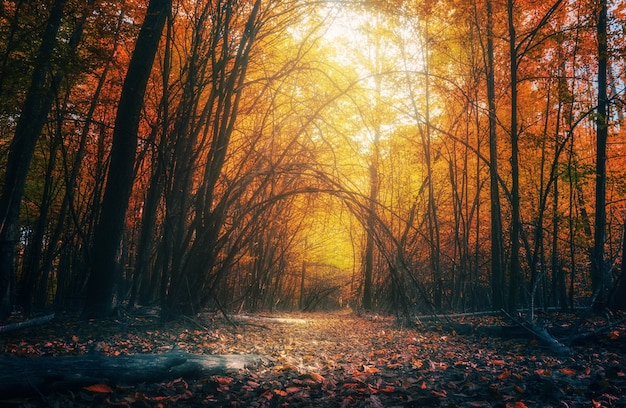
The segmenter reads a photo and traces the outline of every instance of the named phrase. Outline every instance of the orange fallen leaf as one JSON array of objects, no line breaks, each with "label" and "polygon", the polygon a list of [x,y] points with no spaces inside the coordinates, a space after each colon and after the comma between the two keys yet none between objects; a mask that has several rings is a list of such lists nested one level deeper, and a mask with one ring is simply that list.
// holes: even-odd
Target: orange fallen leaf
[{"label": "orange fallen leaf", "polygon": [[511,376],[511,372],[509,370],[505,370],[505,371],[501,373],[501,374],[496,377],[501,380],[502,380],[506,379]]},{"label": "orange fallen leaf", "polygon": [[504,360],[500,360],[496,359],[497,360],[492,360],[491,364],[501,366],[506,365],[506,362]]},{"label": "orange fallen leaf", "polygon": [[283,365],[279,365],[274,367],[275,370],[280,371],[288,371],[290,370],[297,371],[297,367],[291,364],[285,364]]},{"label": "orange fallen leaf", "polygon": [[218,384],[222,385],[226,385],[230,384],[233,380],[234,379],[230,377],[220,376],[215,376],[213,377]]},{"label": "orange fallen leaf", "polygon": [[562,374],[569,375],[569,376],[573,376],[577,373],[574,370],[566,368],[563,368],[559,370]]},{"label": "orange fallen leaf", "polygon": [[512,403],[508,403],[506,404],[506,408],[527,408],[527,405],[522,402],[518,401],[519,402]]},{"label": "orange fallen leaf", "polygon": [[311,379],[317,382],[322,382],[324,381],[324,377],[321,375],[317,373],[310,373],[309,376]]},{"label": "orange fallen leaf", "polygon": [[96,384],[84,387],[85,390],[97,393],[112,393],[113,391],[109,385],[105,384]]},{"label": "orange fallen leaf", "polygon": [[282,390],[274,390],[273,392],[277,395],[282,396],[286,396],[287,394],[287,392]]}]

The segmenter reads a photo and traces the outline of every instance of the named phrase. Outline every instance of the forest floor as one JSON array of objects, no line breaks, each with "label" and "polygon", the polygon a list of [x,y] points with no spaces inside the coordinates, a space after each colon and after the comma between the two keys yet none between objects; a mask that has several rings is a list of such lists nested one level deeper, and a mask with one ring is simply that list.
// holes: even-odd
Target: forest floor
[{"label": "forest floor", "polygon": [[[437,407],[626,407],[626,332],[623,325],[572,348],[574,353],[567,357],[555,355],[539,341],[528,338],[508,338],[477,334],[461,334],[443,329],[436,324],[400,327],[394,318],[369,315],[359,316],[349,312],[330,313],[232,316],[235,326],[222,317],[208,315],[167,323],[150,314],[128,316],[104,322],[87,322],[68,317],[59,317],[43,325],[0,334],[0,360],[12,356],[45,358],[96,352],[112,356],[167,352],[174,348],[196,354],[254,354],[266,357],[263,362],[254,366],[199,378],[175,378],[159,383],[124,384],[98,383],[78,389],[61,389],[43,394],[34,389],[32,396],[4,399],[0,395],[0,405],[31,407],[52,406],[67,407],[117,406],[121,407],[216,406],[243,407]],[[484,316],[462,319],[473,326],[500,324],[498,318]],[[554,315],[564,324],[573,323],[573,315]],[[600,326],[602,322],[588,320],[584,324]]]}]

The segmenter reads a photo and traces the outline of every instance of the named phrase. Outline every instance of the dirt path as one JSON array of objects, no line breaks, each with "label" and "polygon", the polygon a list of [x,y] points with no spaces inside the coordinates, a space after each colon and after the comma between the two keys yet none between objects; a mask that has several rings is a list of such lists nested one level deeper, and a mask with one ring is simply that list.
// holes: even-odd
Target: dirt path
[{"label": "dirt path", "polygon": [[77,391],[62,390],[49,395],[38,395],[13,401],[15,406],[117,406],[140,407],[176,406],[243,406],[248,407],[313,406],[336,407],[410,407],[433,406],[466,407],[624,407],[626,391],[624,341],[608,338],[592,348],[577,348],[575,356],[559,358],[551,355],[536,342],[447,333],[437,330],[399,328],[393,319],[374,316],[358,317],[350,313],[333,314],[259,315],[236,318],[237,329],[224,320],[208,316],[164,325],[152,316],[136,317],[96,324],[71,320],[57,320],[43,327],[26,329],[0,337],[0,351],[5,355],[44,356],[86,353],[90,350],[110,355],[166,352],[175,349],[201,354],[258,354],[268,357],[262,365],[202,378],[180,378],[157,384],[99,384]]}]

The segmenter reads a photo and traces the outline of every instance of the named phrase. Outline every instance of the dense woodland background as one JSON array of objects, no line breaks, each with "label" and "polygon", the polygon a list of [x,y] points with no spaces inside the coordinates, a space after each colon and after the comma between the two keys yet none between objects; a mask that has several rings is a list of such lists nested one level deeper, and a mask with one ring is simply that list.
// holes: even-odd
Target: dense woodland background
[{"label": "dense woodland background", "polygon": [[410,313],[532,307],[625,306],[626,264],[621,261],[626,218],[625,107],[626,3],[606,0],[395,0],[347,1],[275,0],[45,0],[0,2],[0,161],[2,188],[0,199],[0,319],[16,311],[31,314],[49,309],[82,311],[86,317],[104,317],[120,306],[158,304],[165,319],[207,308],[224,310],[306,310],[347,307]]}]

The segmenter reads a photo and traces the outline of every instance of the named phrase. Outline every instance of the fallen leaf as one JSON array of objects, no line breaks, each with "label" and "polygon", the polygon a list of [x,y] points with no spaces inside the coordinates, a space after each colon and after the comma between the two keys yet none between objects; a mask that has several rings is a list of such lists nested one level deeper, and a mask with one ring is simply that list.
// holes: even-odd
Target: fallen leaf
[{"label": "fallen leaf", "polygon": [[317,382],[322,382],[324,381],[324,377],[321,375],[317,373],[309,373],[309,377],[313,380]]},{"label": "fallen leaf", "polygon": [[213,377],[218,384],[222,385],[226,385],[230,384],[233,380],[234,379],[230,377],[220,376],[215,376]]},{"label": "fallen leaf", "polygon": [[287,394],[287,392],[282,390],[274,390],[273,392],[277,395],[282,396],[286,396]]},{"label": "fallen leaf", "polygon": [[506,408],[527,408],[527,405],[522,402],[518,401],[519,402],[512,403],[508,403],[506,404]]},{"label": "fallen leaf", "polygon": [[612,341],[618,340],[620,336],[620,332],[617,330],[613,330],[607,334],[607,338]]},{"label": "fallen leaf", "polygon": [[112,393],[113,391],[109,385],[105,384],[96,384],[84,387],[85,390],[97,393]]},{"label": "fallen leaf", "polygon": [[286,364],[282,365],[279,365],[274,367],[275,370],[280,371],[291,371],[289,370],[297,371],[297,367],[291,364]]},{"label": "fallen leaf", "polygon": [[509,370],[505,370],[505,371],[501,373],[501,374],[497,376],[498,379],[503,380],[509,378],[511,376],[511,372]]}]

